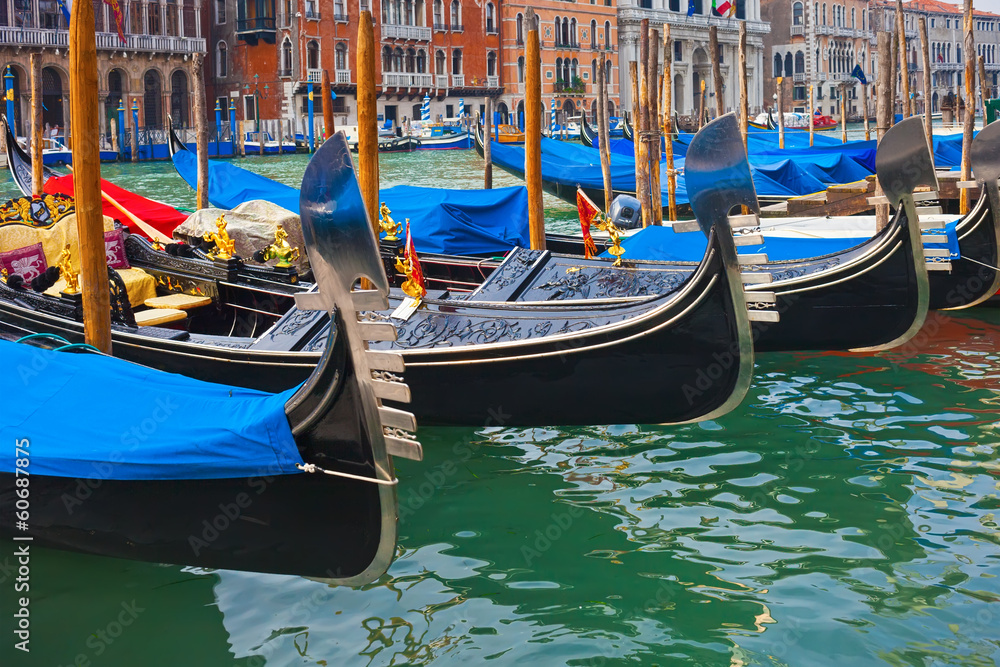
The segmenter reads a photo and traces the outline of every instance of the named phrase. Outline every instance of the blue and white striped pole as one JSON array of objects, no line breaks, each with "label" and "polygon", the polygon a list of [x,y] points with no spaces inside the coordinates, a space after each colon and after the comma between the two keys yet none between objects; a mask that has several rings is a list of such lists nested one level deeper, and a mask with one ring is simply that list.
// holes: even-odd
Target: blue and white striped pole
[{"label": "blue and white striped pole", "polygon": [[6,115],[9,127],[10,126],[12,134],[16,135],[16,122],[14,106],[14,98],[13,81],[14,77],[10,65],[4,75],[5,83]]},{"label": "blue and white striped pole", "polygon": [[555,136],[556,132],[556,109],[557,107],[555,98],[551,99],[550,111],[550,136]]},{"label": "blue and white striped pole", "polygon": [[315,151],[314,122],[314,106],[313,83],[309,82],[307,87],[308,97],[307,101],[308,107],[308,120],[309,124],[308,131],[309,144],[311,153]]},{"label": "blue and white striped pole", "polygon": [[236,148],[237,142],[235,136],[237,130],[236,117],[236,109],[234,104],[230,103],[229,111],[230,133],[231,155],[235,157],[236,153]]},{"label": "blue and white striped pole", "polygon": [[136,147],[136,155],[132,158],[138,160],[138,142],[139,138],[138,133],[139,129],[138,112],[139,109],[138,104],[138,100],[136,97],[133,101],[132,109],[133,131],[135,134],[135,140],[133,143]]},{"label": "blue and white striped pole", "polygon": [[120,159],[124,159],[125,145],[125,115],[124,100],[122,97],[119,102],[118,113],[118,135],[119,155]]},{"label": "blue and white striped pole", "polygon": [[429,94],[424,93],[426,94],[422,101],[421,110],[421,121],[431,121],[430,110],[430,99]]},{"label": "blue and white striped pole", "polygon": [[221,108],[219,98],[217,100],[215,111],[216,129],[216,156],[220,156],[219,142],[222,130],[221,125]]}]

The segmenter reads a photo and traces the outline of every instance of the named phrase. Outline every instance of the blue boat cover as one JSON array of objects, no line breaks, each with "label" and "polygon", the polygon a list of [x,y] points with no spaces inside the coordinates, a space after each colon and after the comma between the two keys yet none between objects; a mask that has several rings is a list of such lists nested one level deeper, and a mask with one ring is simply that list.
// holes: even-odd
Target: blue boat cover
[{"label": "blue boat cover", "polygon": [[28,474],[91,479],[146,480],[235,478],[297,473],[296,463],[303,463],[284,413],[284,405],[295,389],[273,395],[257,391],[208,383],[99,355],[49,351],[0,340],[0,359],[10,371],[11,386],[0,406],[0,440],[7,443],[0,458],[0,472],[11,473],[15,468],[15,441],[27,439]]},{"label": "blue boat cover", "polygon": [[[385,201],[394,219],[402,224],[408,217],[411,221],[411,232],[416,251],[460,255],[503,253],[518,245],[528,248],[527,191],[523,186],[485,190],[464,190],[398,186],[380,190],[380,201]],[[300,193],[298,189],[280,183],[227,162],[209,160],[209,201],[218,208],[231,209],[249,200],[265,200],[298,214]],[[196,154],[191,151],[177,151],[174,156],[175,169],[192,188],[197,188]]]},{"label": "blue boat cover", "polygon": [[527,212],[528,200],[526,187],[518,186],[488,190],[454,190],[401,185],[379,191],[380,197],[392,212],[393,219],[402,224],[409,217],[414,245],[418,252],[464,255],[499,253],[505,252],[517,246],[530,247]]},{"label": "blue boat cover", "polygon": [[[675,233],[671,227],[652,225],[622,240],[622,245],[625,250],[623,257],[628,260],[678,261],[699,262],[704,256],[707,245],[707,238],[702,233]],[[764,244],[753,246],[740,246],[739,253],[767,253],[769,261],[799,260],[841,252],[864,243],[869,238],[797,238],[764,236]],[[948,223],[945,230],[924,230],[923,234],[940,234],[943,240],[938,244],[926,244],[927,248],[949,248],[952,260],[960,257],[955,222]],[[611,257],[606,251],[602,256]]]}]

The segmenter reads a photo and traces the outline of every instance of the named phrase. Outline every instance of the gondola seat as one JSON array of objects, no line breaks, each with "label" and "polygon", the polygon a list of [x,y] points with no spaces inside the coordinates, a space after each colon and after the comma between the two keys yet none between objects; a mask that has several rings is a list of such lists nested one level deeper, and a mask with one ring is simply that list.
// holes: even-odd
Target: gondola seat
[{"label": "gondola seat", "polygon": [[147,308],[165,310],[171,309],[184,311],[209,305],[212,303],[212,299],[209,297],[177,293],[164,296],[158,296],[144,300],[144,304]]},{"label": "gondola seat", "polygon": [[[143,304],[149,299],[156,297],[156,283],[154,277],[139,268],[116,269],[125,284],[129,302],[135,307]],[[64,279],[60,278],[54,285],[45,291],[46,295],[58,297],[60,292],[64,289],[66,284]]]},{"label": "gondola seat", "polygon": [[163,308],[150,308],[148,309],[134,312],[136,324],[140,327],[160,326],[166,324],[183,320],[187,318],[187,313],[181,309]]}]

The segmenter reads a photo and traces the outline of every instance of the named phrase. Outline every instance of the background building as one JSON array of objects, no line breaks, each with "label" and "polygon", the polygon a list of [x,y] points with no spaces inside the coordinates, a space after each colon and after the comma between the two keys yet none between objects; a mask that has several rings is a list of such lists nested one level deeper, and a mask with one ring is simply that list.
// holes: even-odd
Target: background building
[{"label": "background building", "polygon": [[761,109],[764,103],[761,91],[763,86],[764,38],[769,32],[769,25],[762,20],[760,0],[736,0],[733,17],[714,16],[710,0],[694,0],[694,15],[687,16],[688,2],[681,0],[618,0],[618,13],[619,26],[621,103],[629,110],[631,103],[629,63],[637,60],[640,20],[648,18],[653,28],[667,22],[671,27],[673,62],[673,83],[672,100],[675,110],[680,116],[696,114],[700,98],[700,84],[705,80],[707,88],[706,109],[715,110],[711,62],[709,50],[709,25],[717,25],[722,70],[724,108],[730,112],[738,107],[737,73],[739,20],[746,20],[748,37],[747,66],[749,106],[752,113]]},{"label": "background building", "polygon": [[500,70],[500,25],[498,0],[479,3],[468,0],[364,0],[349,3],[345,0],[320,5],[316,0],[213,0],[217,8],[213,21],[213,54],[218,64],[229,58],[228,66],[218,66],[213,93],[216,98],[240,99],[240,119],[252,120],[256,118],[292,120],[298,128],[307,113],[307,89],[310,82],[315,85],[315,114],[322,115],[319,87],[324,69],[328,70],[335,93],[334,112],[338,124],[356,125],[357,55],[358,19],[362,10],[372,10],[378,59],[376,67],[379,115],[396,123],[420,117],[420,106],[425,94],[431,97],[431,117],[458,115],[460,100],[464,100],[466,112],[477,112],[484,106],[486,96],[497,96],[502,92]]},{"label": "background building", "polygon": [[[138,100],[140,126],[156,131],[163,129],[168,113],[183,124],[190,118],[191,56],[206,49],[200,18],[200,0],[179,0],[175,2],[137,1],[121,3],[126,15],[125,30],[126,44],[120,43],[109,8],[100,0],[94,0],[97,34],[98,77],[102,133],[108,133],[111,118],[117,119],[119,101],[124,100],[127,107]],[[68,35],[65,19],[57,3],[49,0],[10,0],[0,4],[0,60],[6,73],[8,65],[13,75],[16,133],[24,136],[30,127],[25,121],[30,110],[30,53],[41,53],[43,108],[43,121],[51,126],[58,126],[61,134],[70,125],[68,64]]]},{"label": "background building", "polygon": [[595,3],[572,3],[556,0],[539,0],[530,4],[520,1],[502,3],[502,70],[504,74],[505,90],[497,109],[511,124],[518,124],[524,109],[524,84],[525,78],[524,37],[528,28],[524,16],[529,5],[536,11],[540,45],[543,118],[547,118],[553,99],[556,103],[558,120],[561,124],[584,111],[592,123],[597,109],[597,67],[604,67],[608,84],[609,106],[612,116],[618,111],[618,43],[616,11],[613,0],[599,0]]}]

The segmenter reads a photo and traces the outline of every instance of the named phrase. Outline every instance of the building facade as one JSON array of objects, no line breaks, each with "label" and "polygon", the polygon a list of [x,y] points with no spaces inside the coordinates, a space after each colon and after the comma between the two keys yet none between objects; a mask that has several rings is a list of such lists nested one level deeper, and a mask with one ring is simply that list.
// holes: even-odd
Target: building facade
[{"label": "building facade", "polygon": [[[200,0],[179,0],[175,2],[138,1],[124,2],[126,44],[121,43],[108,8],[101,0],[93,0],[97,33],[98,76],[102,134],[110,132],[110,119],[117,119],[120,101],[130,110],[133,102],[138,104],[140,126],[161,131],[169,114],[184,125],[191,117],[191,57],[206,50],[200,18]],[[27,135],[31,126],[25,121],[30,111],[30,54],[41,54],[43,122],[63,134],[70,129],[68,34],[64,17],[55,0],[19,0],[0,4],[0,61],[6,74],[9,66],[15,106],[14,128],[19,135]]]},{"label": "building facade", "polygon": [[[965,98],[964,81],[964,57],[963,6],[932,0],[915,0],[903,4],[910,88],[913,95],[917,112],[923,112],[925,101],[929,100],[932,114],[954,106],[955,98]],[[983,55],[989,95],[997,96],[998,76],[1000,68],[1000,15],[974,9],[973,14],[974,41],[977,55]],[[923,89],[923,62],[919,32],[920,17],[926,18],[931,66],[931,89],[928,96]],[[895,3],[879,2],[875,7],[876,29],[891,30],[896,20]],[[978,64],[975,91],[979,91]]]},{"label": "building facade", "polygon": [[[747,59],[748,103],[751,113],[760,110],[765,103],[761,92],[763,85],[764,39],[770,28],[762,18],[760,0],[736,0],[732,17],[722,17],[715,13],[709,0],[694,0],[690,3],[679,0],[619,0],[617,13],[619,26],[621,103],[628,110],[631,104],[629,63],[638,60],[640,21],[648,18],[653,28],[669,22],[671,28],[672,76],[672,109],[680,116],[696,115],[700,100],[700,88],[703,81],[706,85],[706,109],[715,110],[714,95],[722,93],[725,111],[734,111],[738,105],[738,61],[739,21],[745,21],[747,28]],[[723,91],[714,91],[709,44],[709,28],[712,24],[717,26]],[[688,16],[689,4],[693,5],[693,14]]]},{"label": "building facade", "polygon": [[604,67],[611,115],[616,115],[619,106],[617,21],[614,0],[601,0],[575,3],[558,0],[538,0],[530,4],[519,0],[501,4],[503,93],[497,108],[503,119],[515,125],[520,123],[524,111],[525,61],[525,36],[529,27],[524,16],[529,6],[535,10],[540,47],[543,117],[547,117],[554,101],[558,119],[561,124],[580,114],[585,114],[593,122],[597,109],[597,67]]},{"label": "building facade", "polygon": [[[772,31],[765,41],[765,55],[768,65],[765,79],[764,94],[773,104],[778,78],[782,77],[784,111],[808,112],[808,88],[813,87],[813,110],[840,119],[842,95],[846,95],[848,118],[855,118],[864,112],[864,89],[859,80],[851,76],[855,65],[860,64],[866,76],[873,76],[874,42],[873,14],[870,2],[863,0],[843,0],[839,2],[810,2],[806,0],[763,0],[763,17],[771,22]],[[868,89],[870,114],[874,113],[874,85]]]},{"label": "building facade", "polygon": [[356,125],[357,40],[360,11],[372,11],[377,52],[376,81],[378,112],[382,119],[399,124],[408,119],[420,119],[420,107],[425,94],[431,97],[431,118],[480,112],[487,96],[498,97],[501,91],[499,0],[338,0],[322,5],[315,0],[213,0],[211,50],[217,70],[211,93],[217,100],[239,100],[239,119],[284,119],[300,127],[307,114],[309,83],[314,85],[314,114],[322,114],[319,90],[323,69],[328,71],[336,98],[332,101],[337,124]]}]

